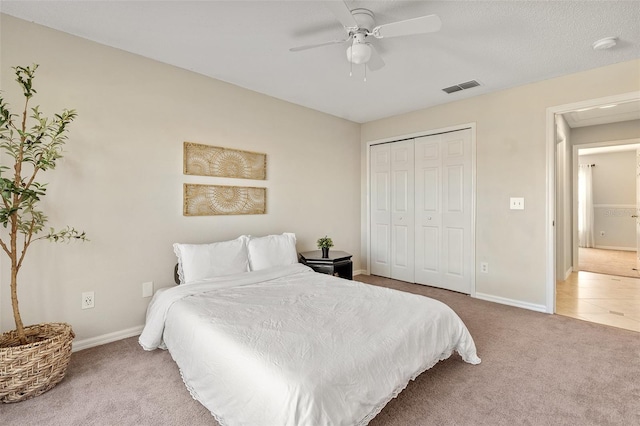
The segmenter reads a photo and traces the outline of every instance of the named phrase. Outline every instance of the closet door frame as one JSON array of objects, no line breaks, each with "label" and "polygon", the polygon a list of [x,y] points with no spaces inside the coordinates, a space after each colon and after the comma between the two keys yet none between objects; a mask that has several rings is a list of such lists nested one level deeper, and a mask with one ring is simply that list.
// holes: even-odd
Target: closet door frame
[{"label": "closet door frame", "polygon": [[366,272],[370,274],[371,256],[371,215],[370,210],[371,206],[370,193],[371,189],[370,174],[370,147],[377,144],[398,141],[466,129],[471,129],[471,253],[470,258],[472,263],[471,268],[471,280],[470,297],[476,297],[476,275],[477,271],[476,250],[476,122],[462,124],[448,127],[425,130],[420,132],[376,140],[366,142],[366,157],[365,161],[366,167],[366,204],[365,208],[366,216],[365,234],[366,254],[367,265]]}]

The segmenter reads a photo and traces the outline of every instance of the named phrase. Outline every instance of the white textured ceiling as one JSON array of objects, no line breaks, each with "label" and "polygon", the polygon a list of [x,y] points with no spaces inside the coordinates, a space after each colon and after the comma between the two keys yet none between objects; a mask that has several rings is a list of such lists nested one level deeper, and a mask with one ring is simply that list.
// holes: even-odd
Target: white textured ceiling
[{"label": "white textured ceiling", "polygon": [[[640,100],[621,102],[622,103],[604,105],[582,109],[580,109],[563,114],[564,117],[569,127],[574,128],[627,121],[640,120]],[[640,79],[640,75],[637,77]]]},{"label": "white textured ceiling", "polygon": [[[0,0],[0,11],[4,13],[235,84],[271,96],[357,122],[365,122],[473,96],[640,57],[640,1],[347,1],[349,8],[363,7],[374,11],[377,25],[429,14],[438,14],[443,28],[437,33],[373,41],[387,65],[381,70],[369,73],[363,82],[363,66],[355,66],[351,78],[343,44],[292,53],[290,47],[344,38],[345,31],[322,1],[12,1]],[[594,41],[609,36],[619,37],[618,46],[611,50],[595,51],[591,46]],[[478,87],[448,95],[440,89],[474,79],[482,84]]]}]

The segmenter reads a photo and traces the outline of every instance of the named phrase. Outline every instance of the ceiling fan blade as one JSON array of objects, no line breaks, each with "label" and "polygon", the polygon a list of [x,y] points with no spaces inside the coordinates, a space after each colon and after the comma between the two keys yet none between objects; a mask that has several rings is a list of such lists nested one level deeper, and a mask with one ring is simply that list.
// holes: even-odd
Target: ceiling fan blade
[{"label": "ceiling fan blade", "polygon": [[324,1],[323,3],[334,15],[341,24],[346,28],[357,28],[358,24],[347,5],[342,1],[334,1]]},{"label": "ceiling fan blade", "polygon": [[366,64],[369,70],[372,71],[376,71],[380,69],[385,66],[385,62],[384,61],[375,48],[372,44],[368,43],[368,44],[371,49],[371,56],[369,60]]},{"label": "ceiling fan blade", "polygon": [[350,40],[351,38],[350,36],[349,38],[342,40],[334,40],[322,43],[313,44],[300,46],[288,49],[292,52],[296,52],[315,48],[330,45],[344,43]]},{"label": "ceiling fan blade", "polygon": [[442,25],[440,18],[436,15],[429,15],[382,25],[378,26],[373,29],[372,34],[377,38],[386,38],[419,34],[434,32],[439,31]]}]

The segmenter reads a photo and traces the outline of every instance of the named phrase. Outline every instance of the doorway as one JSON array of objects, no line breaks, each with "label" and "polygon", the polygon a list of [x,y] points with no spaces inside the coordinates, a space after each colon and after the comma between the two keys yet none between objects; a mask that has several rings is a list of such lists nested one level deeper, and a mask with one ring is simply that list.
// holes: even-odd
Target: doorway
[{"label": "doorway", "polygon": [[[577,215],[577,200],[572,202],[573,194],[578,194],[577,179],[578,161],[577,148],[564,137],[572,127],[562,121],[570,115],[594,119],[593,125],[619,122],[627,120],[640,120],[640,91],[627,94],[550,108],[547,110],[548,182],[549,209],[548,222],[547,293],[547,311],[619,327],[640,331],[640,313],[636,307],[640,304],[640,281],[635,278],[623,278],[613,275],[579,271]],[[601,111],[620,104],[632,111],[623,118],[621,114],[608,116]],[[612,218],[619,213],[618,206],[606,206]],[[621,291],[618,295],[609,292],[616,289]],[[613,145],[617,143],[607,142],[600,145]],[[596,140],[608,140],[598,135]],[[599,126],[598,130],[604,130],[607,126]],[[557,145],[565,140],[564,146]]]},{"label": "doorway", "polygon": [[[567,277],[558,280],[556,287],[556,314],[640,332],[640,276],[636,268],[637,252],[635,212],[636,201],[636,147],[640,139],[580,145],[574,146],[574,163],[577,167],[573,174],[578,184],[574,183],[573,200],[574,210],[573,221],[578,237],[573,240],[574,261],[572,271]],[[591,218],[580,218],[585,215],[588,205]]]},{"label": "doorway", "polygon": [[640,173],[637,157],[640,146],[640,138],[620,141],[575,145],[573,151],[574,159],[573,163],[578,165],[574,173],[574,182],[573,203],[575,207],[574,224],[577,228],[578,238],[573,241],[574,270],[635,278],[640,278],[638,269],[637,207],[640,202],[638,198],[638,177]]}]

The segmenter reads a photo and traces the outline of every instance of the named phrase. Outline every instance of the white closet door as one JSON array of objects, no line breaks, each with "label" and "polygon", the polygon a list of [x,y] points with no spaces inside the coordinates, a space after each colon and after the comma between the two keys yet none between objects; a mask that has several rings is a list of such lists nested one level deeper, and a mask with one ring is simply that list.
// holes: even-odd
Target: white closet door
[{"label": "white closet door", "polygon": [[416,191],[416,282],[469,294],[471,290],[472,267],[471,250],[472,235],[471,174],[471,130],[464,130],[441,134],[416,139]]},{"label": "white closet door", "polygon": [[415,257],[415,224],[414,189],[414,139],[390,144],[391,156],[391,264],[390,278],[414,283]]},{"label": "white closet door", "polygon": [[428,284],[436,286],[440,286],[442,271],[441,259],[442,227],[441,189],[442,185],[440,135],[417,138],[415,144],[415,205],[416,209],[415,282],[422,284]]},{"label": "white closet door", "polygon": [[390,143],[370,146],[370,221],[371,225],[370,234],[370,273],[376,275],[387,277],[391,277],[391,268],[390,264],[391,252],[391,155]]}]

